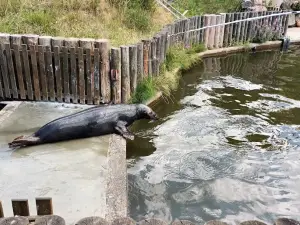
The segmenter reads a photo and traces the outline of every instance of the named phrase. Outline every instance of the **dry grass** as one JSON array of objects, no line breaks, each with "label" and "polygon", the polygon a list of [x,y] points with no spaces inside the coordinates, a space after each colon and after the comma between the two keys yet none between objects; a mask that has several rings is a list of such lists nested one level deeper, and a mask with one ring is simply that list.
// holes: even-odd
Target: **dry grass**
[{"label": "dry grass", "polygon": [[[129,18],[128,13],[119,11],[107,3],[107,0],[0,0],[0,32],[19,34],[24,34],[29,33],[33,34],[68,37],[106,38],[111,40],[112,45],[117,46],[124,44],[132,44],[137,42],[144,38],[150,37],[156,32],[160,30],[163,25],[171,22],[173,18],[161,8],[156,8],[154,13],[148,18],[143,18],[143,15],[138,18],[134,15]],[[141,23],[141,26],[147,25],[147,29],[142,30],[132,26],[130,20],[136,20],[141,19],[133,22]]]}]

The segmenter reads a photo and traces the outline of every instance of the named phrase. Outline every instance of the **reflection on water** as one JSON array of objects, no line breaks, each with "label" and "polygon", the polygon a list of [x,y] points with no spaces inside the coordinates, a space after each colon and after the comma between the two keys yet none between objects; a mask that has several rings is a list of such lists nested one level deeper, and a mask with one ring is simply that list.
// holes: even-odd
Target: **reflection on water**
[{"label": "reflection on water", "polygon": [[128,143],[128,160],[130,215],[137,220],[153,217],[169,220],[177,218],[190,220],[200,223],[213,219],[220,219],[230,222],[248,219],[256,219],[270,222],[278,216],[289,216],[300,220],[300,129],[300,60],[300,49],[293,49],[288,54],[277,51],[270,51],[258,53],[242,53],[220,58],[208,58],[184,74],[179,87],[167,104],[162,100],[151,106],[163,120],[155,123],[144,121],[137,122],[132,128],[136,135],[136,139]]}]

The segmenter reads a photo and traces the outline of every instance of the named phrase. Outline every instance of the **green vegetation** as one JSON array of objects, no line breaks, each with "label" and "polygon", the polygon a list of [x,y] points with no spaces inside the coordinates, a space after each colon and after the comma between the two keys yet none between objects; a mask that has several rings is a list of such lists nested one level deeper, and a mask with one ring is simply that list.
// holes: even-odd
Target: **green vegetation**
[{"label": "green vegetation", "polygon": [[233,12],[240,11],[241,5],[241,1],[239,0],[184,0],[186,1],[178,0],[174,0],[173,6],[177,9],[182,13],[186,10],[188,10],[187,14],[185,15],[188,17],[205,14],[214,13]]},{"label": "green vegetation", "polygon": [[178,69],[183,70],[189,69],[195,62],[199,61],[199,56],[196,54],[205,50],[204,46],[201,44],[197,44],[199,45],[194,45],[189,48],[185,48],[181,46],[176,46],[169,49],[166,55],[166,59],[164,63],[160,67],[160,74],[157,76],[151,76],[144,80],[138,84],[135,92],[131,100],[132,103],[141,103],[155,96],[156,92],[162,92],[164,96],[168,97],[171,93],[171,91],[177,88],[180,75],[178,72]]},{"label": "green vegetation", "polygon": [[142,39],[150,37],[155,33],[159,31],[163,25],[172,22],[173,18],[160,7],[156,7],[154,0],[133,0],[129,1],[119,0],[0,0],[0,32],[15,34],[27,34],[25,33],[44,35],[68,37],[105,38],[110,39],[112,45],[117,46],[124,44],[132,44],[136,43]]}]

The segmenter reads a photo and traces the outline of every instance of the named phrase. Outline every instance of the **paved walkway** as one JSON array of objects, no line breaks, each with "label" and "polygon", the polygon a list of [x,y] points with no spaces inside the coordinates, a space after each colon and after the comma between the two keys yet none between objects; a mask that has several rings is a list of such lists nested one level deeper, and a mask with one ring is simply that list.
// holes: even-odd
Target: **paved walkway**
[{"label": "paved walkway", "polygon": [[291,40],[300,40],[300,27],[295,27],[291,28],[288,28],[287,34],[288,38],[289,36]]}]

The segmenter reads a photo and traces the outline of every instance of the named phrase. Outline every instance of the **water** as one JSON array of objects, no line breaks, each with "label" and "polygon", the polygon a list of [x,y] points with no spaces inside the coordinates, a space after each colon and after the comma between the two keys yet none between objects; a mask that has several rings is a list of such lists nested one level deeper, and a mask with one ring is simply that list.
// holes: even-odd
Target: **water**
[{"label": "water", "polygon": [[293,48],[290,52],[269,51],[257,53],[242,53],[220,58],[209,58],[185,73],[180,83],[179,89],[173,93],[171,99],[160,100],[152,107],[163,120],[155,123],[144,121],[138,122],[131,128],[136,135],[135,141],[128,142],[128,159],[130,216],[137,220],[153,217],[171,221],[177,218],[190,220],[200,224],[213,219],[219,219],[230,222],[252,219],[262,220],[271,223],[279,216],[285,216],[300,220],[300,68],[300,49]]}]

